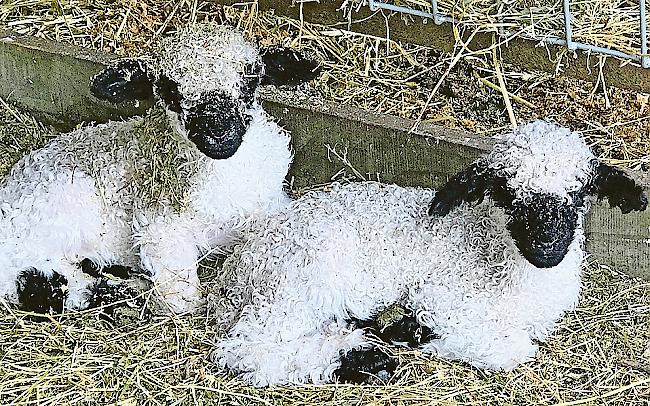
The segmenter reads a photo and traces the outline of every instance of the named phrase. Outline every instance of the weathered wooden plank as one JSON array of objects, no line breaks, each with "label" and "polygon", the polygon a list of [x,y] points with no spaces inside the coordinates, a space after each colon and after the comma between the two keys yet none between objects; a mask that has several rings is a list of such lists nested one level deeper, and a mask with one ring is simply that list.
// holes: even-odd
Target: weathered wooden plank
[{"label": "weathered wooden plank", "polygon": [[98,72],[112,56],[76,47],[31,37],[18,37],[7,31],[0,30],[0,94],[4,98],[16,102],[20,105],[39,114],[48,121],[63,127],[84,121],[104,121],[144,112],[148,106],[145,102],[141,106],[125,105],[117,107],[93,98],[89,89],[90,77]]}]

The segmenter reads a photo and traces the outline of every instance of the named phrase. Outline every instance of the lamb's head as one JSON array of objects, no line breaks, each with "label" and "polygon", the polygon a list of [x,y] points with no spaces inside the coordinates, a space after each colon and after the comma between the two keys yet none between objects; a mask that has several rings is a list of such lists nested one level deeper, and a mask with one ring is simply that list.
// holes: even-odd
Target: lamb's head
[{"label": "lamb's head", "polygon": [[271,84],[292,86],[314,79],[318,73],[318,64],[294,51],[279,47],[260,50],[257,46],[245,40],[242,34],[228,26],[208,24],[182,30],[175,35],[163,39],[156,48],[152,56],[139,59],[123,59],[105,69],[93,78],[91,89],[95,97],[115,103],[148,99],[153,96],[164,103],[176,129],[194,143],[201,152],[213,159],[225,159],[235,154],[241,143],[251,121],[251,110],[257,102],[255,95],[258,84]]},{"label": "lamb's head", "polygon": [[647,199],[642,188],[624,172],[599,162],[585,143],[576,133],[548,122],[538,121],[520,127],[497,143],[491,152],[454,177],[438,191],[429,208],[429,215],[442,216],[464,202],[480,202],[486,194],[498,205],[502,207],[509,217],[508,227],[513,240],[523,256],[533,265],[540,268],[554,267],[560,263],[567,253],[582,215],[588,206],[587,196],[595,195],[599,198],[608,198],[610,205],[619,207],[623,213],[647,208]]}]

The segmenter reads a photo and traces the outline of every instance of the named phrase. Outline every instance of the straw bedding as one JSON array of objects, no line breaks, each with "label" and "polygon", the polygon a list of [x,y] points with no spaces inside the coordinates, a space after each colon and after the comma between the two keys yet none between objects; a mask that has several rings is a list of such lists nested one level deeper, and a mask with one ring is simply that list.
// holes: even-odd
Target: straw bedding
[{"label": "straw bedding", "polygon": [[[551,37],[564,39],[563,0],[506,0],[502,1],[486,0],[437,0],[439,14],[451,16],[457,21],[468,27],[477,28],[487,32],[500,29],[507,33],[535,40]],[[608,0],[588,1],[570,0],[569,5],[572,17],[572,32],[574,41],[621,51],[633,55],[640,55],[640,15],[639,2],[632,0]],[[430,11],[431,4],[430,0],[382,0],[383,3],[393,4],[419,10]],[[343,0],[347,10],[354,10],[368,0]]]},{"label": "straw bedding", "polygon": [[184,153],[187,148],[187,140],[181,138],[174,133],[164,108],[157,105],[150,109],[144,120],[132,129],[133,136],[139,139],[137,154],[142,157],[140,164],[137,168],[132,184],[134,194],[139,196],[144,204],[153,206],[163,199],[178,211],[186,207],[190,182],[197,172],[200,162],[189,160],[188,154]]},{"label": "straw bedding", "polygon": [[50,139],[55,136],[55,131],[49,128],[28,114],[23,112],[8,104],[2,99],[0,99],[0,174],[4,174],[22,157],[33,150],[42,147]]},{"label": "straw bedding", "polygon": [[[513,121],[523,122],[542,117],[553,119],[576,130],[581,130],[596,147],[600,157],[616,165],[638,169],[650,167],[650,95],[612,88],[601,80],[597,85],[552,74],[524,71],[514,66],[504,65],[489,50],[471,53],[459,47],[454,54],[444,54],[431,49],[302,22],[258,11],[255,1],[243,2],[237,7],[221,7],[212,2],[195,0],[142,1],[72,0],[48,2],[36,0],[17,0],[0,4],[0,22],[18,32],[77,44],[123,55],[136,55],[149,49],[157,38],[181,25],[207,20],[234,24],[265,45],[281,43],[305,50],[322,62],[324,72],[318,80],[302,90],[313,96],[355,105],[370,110],[491,135],[503,132]],[[562,35],[552,30],[562,26],[560,1],[544,2],[529,0],[497,2],[479,0],[455,3],[454,10],[468,22],[468,30],[494,30],[496,22],[487,23],[479,18],[480,12],[508,14],[510,9],[525,7],[518,14],[520,20],[534,15],[534,25],[527,27],[538,35]],[[631,14],[634,2],[623,0],[601,0],[590,2],[571,2],[576,12],[574,31],[577,40],[586,40],[581,35],[588,28],[618,44],[635,47],[636,25],[623,29],[617,21]],[[341,21],[360,4],[360,0],[349,0],[341,14]],[[438,1],[442,10],[451,9],[451,2]],[[400,0],[402,5],[412,2],[427,3],[423,0]],[[580,16],[599,16],[587,20]],[[508,31],[518,32],[513,25]]]},{"label": "straw bedding", "polygon": [[[142,294],[144,300],[127,303],[109,319],[100,316],[100,310],[41,318],[8,307],[6,303],[0,303],[0,404],[31,404],[54,405],[75,403],[132,405],[141,404],[221,404],[338,405],[342,404],[405,405],[431,404],[454,405],[532,405],[536,404],[593,405],[647,405],[650,400],[650,283],[626,276],[604,266],[590,263],[585,272],[585,288],[578,308],[566,316],[557,332],[542,345],[535,362],[528,363],[511,372],[487,374],[457,362],[444,361],[413,351],[393,347],[389,348],[400,360],[401,365],[395,377],[386,385],[363,386],[343,385],[280,387],[259,390],[248,386],[211,364],[207,358],[217,328],[212,315],[201,312],[194,316],[157,316],[155,296],[150,291]],[[14,107],[0,107],[3,121],[0,131],[2,145],[28,131],[31,136],[23,148],[37,147],[51,137],[51,131]],[[206,293],[218,291],[215,275],[219,270],[215,263],[203,262],[200,273]],[[6,169],[21,153],[15,153],[2,162]]]},{"label": "straw bedding", "polygon": [[[81,402],[91,404],[258,404],[325,405],[358,404],[526,405],[541,404],[587,405],[647,405],[650,401],[650,284],[593,263],[586,270],[585,287],[579,307],[565,318],[557,332],[542,346],[536,360],[508,373],[487,374],[459,363],[438,360],[413,351],[389,347],[401,360],[401,368],[388,385],[364,386],[339,385],[284,387],[256,390],[214,367],[206,358],[216,329],[209,314],[181,317],[156,315],[144,307],[130,307],[111,321],[99,317],[100,309],[39,320],[0,303],[0,404],[65,404]],[[507,108],[490,55],[473,55],[457,58],[433,50],[335,30],[258,12],[254,6],[226,8],[195,0],[143,1],[62,0],[58,1],[17,0],[0,4],[0,20],[14,30],[131,56],[149,48],[154,39],[181,24],[207,19],[234,23],[266,44],[282,42],[307,50],[323,61],[324,75],[303,92],[392,114],[490,134],[509,126]],[[621,166],[642,167],[650,164],[648,145],[650,134],[648,95],[599,86],[503,66],[503,74],[517,121],[548,116],[582,131],[597,145],[602,156]],[[44,144],[54,132],[26,114],[3,102],[0,109],[0,173],[4,173],[25,153]],[[217,269],[211,262],[202,265],[202,277],[207,292],[219,288],[209,283]],[[546,2],[531,2],[535,7],[548,8]],[[428,98],[432,90],[437,87],[436,97]],[[628,3],[614,0],[606,4]]]}]

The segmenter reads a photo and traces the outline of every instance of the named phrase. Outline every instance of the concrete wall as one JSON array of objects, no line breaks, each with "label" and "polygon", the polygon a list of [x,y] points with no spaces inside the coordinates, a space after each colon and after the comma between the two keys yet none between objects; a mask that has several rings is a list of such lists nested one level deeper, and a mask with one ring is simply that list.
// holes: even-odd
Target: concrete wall
[{"label": "concrete wall", "polygon": [[[492,145],[492,140],[464,132],[431,125],[421,125],[415,133],[409,133],[413,121],[363,111],[351,106],[301,98],[293,93],[265,90],[262,95],[266,109],[292,132],[295,160],[288,179],[296,188],[327,182],[343,169],[349,173],[356,171],[366,178],[405,185],[437,187],[449,176],[458,171]],[[17,103],[44,119],[52,121],[62,128],[69,128],[82,121],[103,121],[109,118],[125,117],[141,112],[146,105],[136,106],[127,105],[115,107],[98,101],[89,94],[87,87],[90,79],[112,57],[74,47],[26,38],[10,37],[0,34],[0,97]],[[609,209],[606,204],[598,203],[593,208],[587,222],[588,250],[600,261],[621,270],[650,279],[650,211],[623,216],[618,209]],[[644,173],[633,173],[640,180],[650,194],[650,177]],[[335,157],[334,151],[347,162]]]},{"label": "concrete wall", "polygon": [[138,107],[130,105],[117,106],[97,100],[90,94],[89,87],[90,77],[103,68],[104,64],[111,60],[112,56],[32,37],[15,37],[8,31],[0,30],[0,97],[13,101],[26,108],[36,112],[45,120],[63,128],[85,121],[105,121],[109,119],[118,119],[125,114],[143,113],[149,106],[145,103]]}]

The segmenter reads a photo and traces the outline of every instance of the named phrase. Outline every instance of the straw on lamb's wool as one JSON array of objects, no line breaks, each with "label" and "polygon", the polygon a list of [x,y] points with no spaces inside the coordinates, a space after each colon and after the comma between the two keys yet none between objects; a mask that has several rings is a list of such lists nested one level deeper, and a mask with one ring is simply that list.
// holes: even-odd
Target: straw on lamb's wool
[{"label": "straw on lamb's wool", "polygon": [[[270,119],[255,98],[255,91],[263,76],[278,73],[263,69],[264,56],[239,33],[228,27],[208,25],[185,30],[164,41],[154,61],[122,60],[94,77],[92,88],[98,97],[115,102],[137,99],[153,94],[160,99],[145,117],[87,127],[64,135],[20,160],[0,184],[0,295],[22,303],[33,302],[34,310],[86,307],[93,277],[84,273],[80,263],[86,257],[101,266],[115,264],[142,268],[150,274],[172,309],[179,312],[193,309],[200,300],[196,270],[198,258],[207,251],[230,243],[233,238],[233,225],[252,212],[274,211],[288,202],[282,186],[291,160],[288,134]],[[313,68],[314,63],[295,57],[287,71]],[[305,81],[314,76],[307,70]]]},{"label": "straw on lamb's wool", "polygon": [[[535,122],[508,136],[488,155],[438,191],[367,183],[336,186],[331,193],[317,192],[308,194],[277,214],[256,220],[244,231],[245,241],[224,264],[225,296],[213,303],[224,328],[231,327],[227,335],[216,342],[215,360],[257,385],[297,382],[326,382],[338,377],[344,363],[362,361],[356,367],[363,369],[363,355],[372,345],[367,336],[350,319],[369,319],[383,308],[397,301],[415,312],[418,322],[434,331],[435,337],[421,348],[448,358],[465,360],[478,367],[509,369],[534,357],[537,347],[532,340],[543,340],[564,312],[575,305],[579,296],[581,264],[584,258],[582,220],[588,206],[585,197],[598,189],[590,187],[599,167],[585,143],[575,134],[551,124]],[[538,252],[520,254],[521,239],[533,245],[545,230],[531,229],[539,236],[514,236],[511,226],[522,207],[550,219],[548,211],[558,207],[557,221],[576,219],[576,224],[569,232],[569,244],[562,248],[564,240],[559,237],[549,256],[534,257]],[[488,198],[476,206],[467,205],[463,200],[480,200],[487,190],[474,190],[481,181],[490,182],[491,194],[497,194],[498,178],[514,189],[510,205]],[[630,188],[631,199],[639,198],[637,209],[645,208],[645,199],[638,187]],[[464,187],[477,196],[455,199],[454,192]],[[446,215],[432,219],[426,215],[430,200],[432,211]],[[548,269],[537,269],[527,258],[540,261]],[[558,233],[566,231],[562,225],[549,224],[549,228],[558,227]],[[481,166],[483,173],[471,173]],[[354,357],[342,356],[353,351]]]}]

